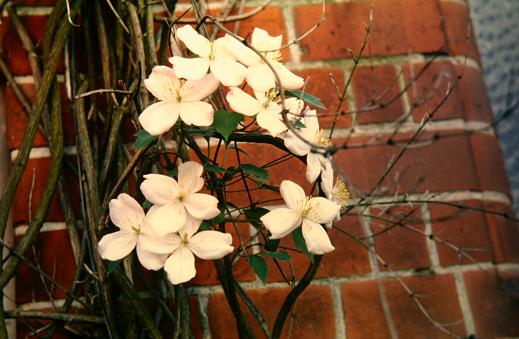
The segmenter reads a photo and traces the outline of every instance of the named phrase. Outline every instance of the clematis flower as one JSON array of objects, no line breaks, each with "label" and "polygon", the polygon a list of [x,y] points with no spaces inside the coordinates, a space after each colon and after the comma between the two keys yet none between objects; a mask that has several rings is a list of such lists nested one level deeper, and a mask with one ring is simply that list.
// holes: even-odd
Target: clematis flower
[{"label": "clematis flower", "polygon": [[149,223],[153,231],[160,236],[164,236],[169,233],[176,232],[186,223],[186,219],[188,214],[195,218],[204,220],[216,217],[220,212],[217,206],[218,200],[214,197],[208,194],[202,193],[196,193],[203,188],[204,182],[202,177],[203,167],[201,164],[191,161],[178,165],[178,181],[166,175],[154,174],[150,174],[144,175],[145,180],[141,184],[140,188],[147,200],[156,205],[156,211],[150,216]]},{"label": "clematis flower", "polygon": [[164,269],[167,273],[168,279],[174,284],[179,284],[190,280],[196,275],[195,260],[195,256],[207,260],[212,260],[219,259],[232,252],[234,249],[232,245],[232,236],[228,233],[224,233],[212,230],[197,232],[201,224],[201,220],[188,216],[185,225],[180,229],[178,233],[171,233],[162,238],[154,238],[146,243],[146,249],[158,254],[169,256],[165,262]]},{"label": "clematis flower", "polygon": [[105,235],[98,243],[98,249],[102,258],[112,261],[116,261],[125,257],[136,248],[138,259],[145,268],[155,270],[162,268],[167,257],[164,255],[154,253],[145,249],[146,245],[146,241],[155,237],[148,224],[149,218],[155,211],[151,208],[146,216],[144,211],[135,199],[127,194],[121,193],[116,199],[112,199],[109,204],[109,213],[112,223],[117,226],[120,230],[116,232]]},{"label": "clematis flower", "polygon": [[[287,128],[283,121],[282,113],[282,107],[277,101],[277,96],[274,89],[264,92],[254,91],[255,98],[238,88],[234,87],[227,93],[226,98],[230,106],[234,111],[247,116],[255,116],[259,126],[266,129],[274,138],[287,130]],[[300,113],[302,101],[295,98],[290,98],[285,101],[289,113],[286,117],[290,120],[295,118]]]},{"label": "clematis flower", "polygon": [[246,69],[241,63],[237,62],[235,57],[229,53],[226,47],[226,39],[222,38],[217,39],[213,42],[196,32],[191,26],[185,25],[177,30],[177,37],[184,43],[187,48],[198,56],[194,58],[186,58],[175,56],[169,59],[173,66],[176,75],[181,78],[185,78],[189,80],[194,80],[202,78],[207,73],[209,69],[220,82],[226,86],[238,86],[244,81]]},{"label": "clematis flower", "polygon": [[139,121],[145,130],[152,135],[159,135],[166,132],[175,124],[179,117],[188,125],[204,126],[208,126],[213,123],[214,115],[214,110],[211,104],[202,101],[214,92],[220,83],[212,74],[208,74],[199,80],[192,80],[184,81],[177,78],[172,68],[164,66],[155,66],[150,75],[144,82],[146,88],[160,101],[151,105],[144,110],[139,117]]},{"label": "clematis flower", "polygon": [[[322,172],[321,177],[321,186],[324,193],[328,199],[336,203],[341,206],[341,209],[346,206],[350,198],[350,194],[344,182],[338,177],[336,180],[334,186],[333,180],[334,172],[332,166],[329,161]],[[327,223],[326,227],[331,228],[333,221],[338,221],[341,217],[340,210],[333,220]]]},{"label": "clematis flower", "polygon": [[305,126],[296,130],[296,132],[289,130],[284,137],[284,144],[291,152],[299,156],[306,156],[307,168],[306,177],[309,182],[313,183],[321,173],[322,170],[329,164],[330,160],[321,154],[314,151],[311,149],[315,146],[325,147],[330,145],[331,141],[324,136],[324,132],[320,129],[318,119],[315,110],[309,110],[308,107],[303,117],[301,120]]},{"label": "clematis flower", "polygon": [[[227,34],[224,38],[229,52],[236,57],[236,59],[247,66],[246,74],[245,78],[250,87],[257,91],[264,92],[275,87],[275,76],[271,69],[259,55],[239,41],[233,37]],[[282,43],[282,35],[272,37],[264,30],[259,28],[255,28],[252,34],[251,45],[254,49],[261,53],[277,73],[282,85],[286,89],[300,89],[304,84],[304,79],[289,71],[285,66],[280,63],[282,56],[280,50]]]},{"label": "clematis flower", "polygon": [[284,180],[280,186],[280,192],[287,206],[286,208],[278,208],[271,211],[264,215],[260,219],[271,234],[271,239],[279,239],[290,233],[300,226],[309,252],[319,255],[333,251],[334,249],[326,232],[320,224],[325,224],[332,220],[340,209],[341,206],[323,197],[307,197],[303,189],[298,185],[292,181]]}]

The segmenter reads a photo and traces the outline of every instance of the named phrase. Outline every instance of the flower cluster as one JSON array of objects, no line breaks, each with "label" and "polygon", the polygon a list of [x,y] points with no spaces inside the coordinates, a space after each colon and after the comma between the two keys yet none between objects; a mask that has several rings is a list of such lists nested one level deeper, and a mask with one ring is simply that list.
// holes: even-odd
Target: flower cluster
[{"label": "flower cluster", "polygon": [[[285,100],[286,116],[282,116],[283,109],[279,93],[279,87],[290,90],[300,89],[304,84],[304,80],[290,71],[281,62],[282,36],[273,37],[258,27],[253,32],[250,47],[230,34],[211,42],[187,25],[176,30],[176,36],[194,56],[190,58],[175,56],[169,59],[173,67],[156,66],[143,84],[159,100],[140,113],[139,122],[150,135],[160,135],[170,130],[180,118],[185,125],[212,126],[214,118],[214,106],[206,101],[220,85],[229,87],[226,97],[229,107],[236,112],[254,118],[257,124],[274,137],[282,138],[287,149],[295,155],[306,158],[307,167],[306,178],[312,184],[321,176],[321,187],[326,197],[308,197],[298,184],[285,179],[280,186],[280,192],[287,206],[274,209],[259,219],[269,231],[272,239],[282,238],[300,227],[309,252],[320,255],[335,250],[323,225],[331,227],[332,222],[340,217],[340,211],[349,198],[346,186],[339,179],[334,186],[334,172],[330,158],[316,151],[316,147],[327,147],[331,143],[320,128],[316,111],[305,106],[302,100],[292,97]],[[158,174],[145,174],[140,189],[151,206],[147,213],[130,195],[122,194],[110,202],[110,219],[121,230],[104,236],[99,243],[99,250],[103,258],[114,261],[122,259],[136,248],[137,256],[143,266],[152,270],[164,269],[173,285],[184,282],[195,277],[195,256],[208,260],[219,259],[233,251],[231,234],[210,230],[198,231],[202,221],[219,216],[218,200],[214,196],[200,192],[204,185],[202,165],[192,161],[179,164],[177,180],[169,176]],[[245,81],[255,96],[250,95],[240,87]]]}]

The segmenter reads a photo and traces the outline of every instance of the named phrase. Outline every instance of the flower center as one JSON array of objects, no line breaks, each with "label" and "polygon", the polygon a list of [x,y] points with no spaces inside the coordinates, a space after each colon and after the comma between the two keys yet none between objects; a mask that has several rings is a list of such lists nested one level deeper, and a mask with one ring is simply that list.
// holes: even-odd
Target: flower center
[{"label": "flower center", "polygon": [[215,46],[214,42],[209,42],[210,44],[210,51],[211,51],[209,56],[209,60],[211,61],[215,60],[216,55]]},{"label": "flower center", "polygon": [[333,191],[333,196],[334,200],[342,206],[345,206],[350,198],[350,194],[344,182],[339,178],[337,178],[337,180],[334,186]]},{"label": "flower center", "polygon": [[305,219],[311,211],[313,206],[312,207],[309,203],[310,197],[305,197],[305,201],[301,201],[302,209],[301,215],[302,219]]},{"label": "flower center", "polygon": [[178,197],[177,195],[177,199],[179,202],[183,202],[185,200],[186,196],[184,192],[179,192]]},{"label": "flower center", "polygon": [[187,233],[183,233],[185,234],[182,234],[181,243],[182,246],[188,246],[189,242],[189,237]]},{"label": "flower center", "polygon": [[324,131],[320,129],[317,133],[315,137],[314,143],[319,146],[324,147],[328,146],[331,144],[331,140],[324,135]]},{"label": "flower center", "polygon": [[131,226],[131,228],[134,232],[135,234],[139,235],[140,233],[140,227],[136,226]]}]

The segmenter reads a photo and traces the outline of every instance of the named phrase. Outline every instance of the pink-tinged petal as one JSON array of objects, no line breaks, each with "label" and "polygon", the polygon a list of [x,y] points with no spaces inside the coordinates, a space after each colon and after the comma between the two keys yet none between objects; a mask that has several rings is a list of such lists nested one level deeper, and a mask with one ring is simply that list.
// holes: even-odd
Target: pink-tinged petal
[{"label": "pink-tinged petal", "polygon": [[325,195],[329,200],[333,200],[333,183],[334,171],[332,165],[330,161],[328,161],[327,163],[326,161],[324,168],[322,169],[321,176],[321,187]]},{"label": "pink-tinged petal", "polygon": [[176,96],[175,89],[180,89],[180,82],[175,73],[171,67],[163,66],[156,66],[152,68],[152,72],[148,78],[143,81],[147,89],[158,99],[162,101],[175,100]]},{"label": "pink-tinged petal", "polygon": [[228,233],[224,233],[212,230],[206,230],[208,231],[203,231],[196,234],[191,238],[188,245],[192,252],[199,258],[207,260],[212,260],[219,259],[230,253],[232,253],[234,249],[232,245],[232,236]]},{"label": "pink-tinged petal", "polygon": [[293,90],[300,89],[304,84],[304,79],[289,71],[286,67],[281,64],[276,62],[274,65],[275,70],[278,75],[280,79],[284,89]]},{"label": "pink-tinged petal", "polygon": [[188,161],[183,163],[178,166],[178,183],[184,193],[191,193],[198,192],[203,186],[204,182],[201,177],[203,172],[203,166],[195,161]]},{"label": "pink-tinged petal", "polygon": [[217,89],[219,85],[219,80],[212,74],[210,73],[197,80],[189,80],[184,83],[181,89],[180,94],[183,102],[194,102],[204,100],[208,97]]},{"label": "pink-tinged petal", "polygon": [[263,63],[261,63],[247,68],[246,75],[246,80],[248,84],[252,89],[256,91],[265,92],[275,87],[275,77],[270,67]]},{"label": "pink-tinged petal", "polygon": [[211,45],[208,39],[203,36],[190,26],[188,24],[177,29],[176,32],[177,37],[185,44],[188,49],[199,56],[207,58],[211,55]]},{"label": "pink-tinged petal", "polygon": [[226,96],[227,101],[231,109],[236,112],[245,115],[249,116],[253,116],[259,113],[262,108],[261,103],[257,100],[237,87],[232,87]]},{"label": "pink-tinged petal", "polygon": [[206,58],[184,58],[176,56],[169,58],[170,63],[173,65],[173,69],[177,77],[191,80],[195,80],[199,79],[203,77],[207,74],[209,67],[210,61]]},{"label": "pink-tinged petal", "polygon": [[289,234],[301,224],[301,219],[300,214],[293,210],[288,208],[278,208],[269,212],[260,218],[260,219],[265,226],[271,233],[271,239],[278,239],[283,237]]},{"label": "pink-tinged petal", "polygon": [[289,180],[284,180],[280,185],[280,192],[285,202],[289,208],[298,211],[302,211],[303,208],[306,202],[307,198],[304,191],[302,187],[295,183]]},{"label": "pink-tinged petal", "polygon": [[145,234],[139,234],[139,240],[138,245],[144,250],[153,253],[161,255],[169,255],[175,251],[181,244],[181,240],[179,236],[173,233],[162,236],[153,235]]},{"label": "pink-tinged petal", "polygon": [[215,60],[211,62],[210,67],[211,71],[218,80],[225,86],[239,86],[244,81],[246,72],[246,68],[241,64],[233,60],[227,59],[221,60]]},{"label": "pink-tinged petal", "polygon": [[274,137],[276,137],[287,130],[287,126],[280,120],[281,115],[280,114],[270,110],[262,110],[257,116],[257,122],[259,126],[265,129]]},{"label": "pink-tinged petal", "polygon": [[138,259],[142,266],[149,270],[157,271],[163,267],[167,258],[167,255],[162,255],[150,252],[143,249],[138,241],[136,248],[137,255]]},{"label": "pink-tinged petal", "polygon": [[314,197],[309,200],[308,205],[309,210],[307,216],[308,219],[312,221],[317,223],[322,224],[326,223],[334,219],[336,215],[340,212],[341,206],[332,201],[322,197]]},{"label": "pink-tinged petal", "polygon": [[322,168],[320,159],[322,155],[315,153],[310,152],[307,156],[306,161],[307,159],[307,168],[306,177],[308,181],[308,182],[313,183],[317,178],[321,172]]},{"label": "pink-tinged petal", "polygon": [[308,154],[311,150],[311,145],[300,138],[300,137],[304,137],[302,129],[296,129],[297,135],[294,132],[290,131],[287,132],[284,139],[284,145],[294,154],[299,156],[303,156]]},{"label": "pink-tinged petal", "polygon": [[169,203],[175,200],[178,194],[178,184],[176,180],[168,176],[159,174],[148,174],[144,176],[145,180],[141,183],[140,188],[141,191],[147,200],[154,204],[160,205],[164,205]]},{"label": "pink-tinged petal", "polygon": [[185,209],[181,203],[176,202],[164,205],[157,209],[147,220],[154,233],[160,236],[165,236],[170,233],[177,232],[180,228],[184,226],[186,219],[186,213]]},{"label": "pink-tinged petal", "polygon": [[199,102],[184,102],[180,103],[180,116],[183,122],[188,125],[203,126],[209,126],[213,123],[214,119],[214,111],[213,106],[205,102],[197,101]]},{"label": "pink-tinged petal", "polygon": [[130,232],[135,229],[139,230],[144,220],[144,212],[141,206],[137,202],[136,200],[127,194],[122,193],[116,199],[112,199],[109,203],[109,213],[112,223],[121,229]]},{"label": "pink-tinged petal", "polygon": [[257,27],[253,30],[251,41],[251,45],[261,52],[262,51],[271,51],[280,49],[282,42],[282,35],[276,36],[270,36],[267,31]]},{"label": "pink-tinged petal", "polygon": [[195,258],[192,252],[186,247],[182,246],[173,253],[166,261],[164,268],[171,283],[175,285],[183,283],[188,281],[192,279],[196,275],[195,262]]},{"label": "pink-tinged petal", "polygon": [[323,227],[319,224],[311,221],[305,218],[302,225],[302,233],[305,240],[308,251],[316,255],[320,255],[331,252],[335,249],[331,243],[328,235]]},{"label": "pink-tinged petal", "polygon": [[139,121],[144,130],[145,130],[150,134],[156,136],[163,134],[173,127],[178,119],[180,105],[174,101],[160,101],[147,107],[139,116]]},{"label": "pink-tinged petal", "polygon": [[186,238],[186,236],[189,240],[198,230],[202,222],[202,220],[201,219],[197,219],[192,216],[188,214],[187,213],[186,220],[186,221],[184,225],[178,232],[181,238]]},{"label": "pink-tinged petal", "polygon": [[102,258],[112,261],[116,261],[121,259],[125,257],[135,248],[137,241],[137,237],[136,233],[123,231],[113,232],[102,237],[98,244],[98,249],[100,254]]},{"label": "pink-tinged petal", "polygon": [[186,197],[183,202],[186,209],[189,214],[195,218],[205,220],[213,218],[220,214],[220,211],[217,206],[218,200],[214,197],[208,194],[200,193],[195,193],[187,196]]},{"label": "pink-tinged petal", "polygon": [[253,50],[247,47],[244,43],[227,34],[224,36],[225,42],[225,46],[228,52],[240,62],[247,66],[251,66],[260,63],[261,59]]}]

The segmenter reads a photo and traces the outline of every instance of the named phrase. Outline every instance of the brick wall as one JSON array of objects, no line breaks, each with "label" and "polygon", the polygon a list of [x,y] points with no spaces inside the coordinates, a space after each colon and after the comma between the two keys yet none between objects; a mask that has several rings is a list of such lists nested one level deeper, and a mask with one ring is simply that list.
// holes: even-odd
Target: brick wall
[{"label": "brick wall", "polygon": [[[348,98],[342,109],[354,112],[375,102],[383,102],[406,88],[406,84],[413,83],[404,94],[388,105],[371,111],[343,115],[339,118],[334,142],[349,146],[334,158],[350,182],[350,189],[357,194],[369,191],[401,148],[397,141],[407,140],[420,126],[425,113],[440,103],[450,85],[462,74],[459,84],[427,125],[415,146],[407,150],[385,181],[374,205],[361,213],[401,220],[413,228],[395,227],[390,231],[380,233],[389,224],[373,217],[345,216],[338,226],[365,241],[373,252],[336,230],[329,232],[336,249],[331,255],[325,256],[315,281],[301,296],[285,328],[286,337],[311,338],[405,338],[446,337],[432,322],[444,323],[457,336],[474,334],[478,337],[519,336],[519,300],[517,296],[517,282],[519,278],[519,234],[516,223],[501,217],[455,206],[460,205],[511,213],[511,198],[501,153],[492,125],[493,120],[482,78],[478,52],[474,40],[466,40],[468,11],[464,0],[354,0],[326,4],[327,20],[299,45],[292,45],[285,56],[291,69],[309,78],[307,90],[319,97],[333,111],[338,102],[331,76],[339,87],[347,83],[355,64],[352,56],[360,51],[372,5],[373,25],[366,48],[347,92]],[[217,338],[236,337],[233,319],[211,263],[198,263],[198,274],[192,284],[193,327],[196,335]],[[74,261],[60,204],[56,197],[30,258],[37,258],[40,266],[65,287],[72,285]],[[272,34],[283,34],[289,42],[311,27],[319,18],[322,9],[319,1],[280,1],[239,27],[243,36],[256,26],[265,27]],[[15,236],[23,236],[30,214],[37,207],[48,173],[50,158],[44,137],[38,135],[29,163],[17,193],[12,211]],[[262,284],[244,262],[235,266],[235,273],[271,325],[282,298],[290,291],[271,262],[268,284]],[[27,57],[5,14],[0,29],[3,56],[27,98],[34,99],[34,88]],[[49,309],[52,305],[38,275],[26,266],[22,266],[16,280],[16,301],[21,307],[32,310]],[[4,86],[8,142],[13,160],[21,141],[26,120],[22,108],[9,86]],[[41,43],[43,27],[53,1],[23,1],[19,12],[35,44]],[[294,160],[272,170],[273,185],[288,178],[304,184],[303,168]],[[276,152],[271,147],[243,146],[255,156],[248,161],[264,162]],[[69,158],[74,160],[73,123],[66,108],[64,121]],[[309,261],[303,255],[293,255],[296,278],[300,277]],[[58,305],[66,296],[61,290],[54,287],[49,290]],[[412,201],[387,208],[384,202],[390,199]],[[27,333],[25,322],[19,322],[19,334]],[[331,128],[330,117],[322,119],[322,126]],[[77,183],[70,182],[72,194],[78,194]],[[177,9],[182,12],[189,6],[181,1]],[[223,3],[210,3],[215,10],[222,9]],[[417,307],[416,300],[425,308],[427,316]],[[459,252],[469,253],[474,261],[469,260]],[[431,203],[434,198],[451,204]],[[233,198],[239,203],[243,196]]]}]

